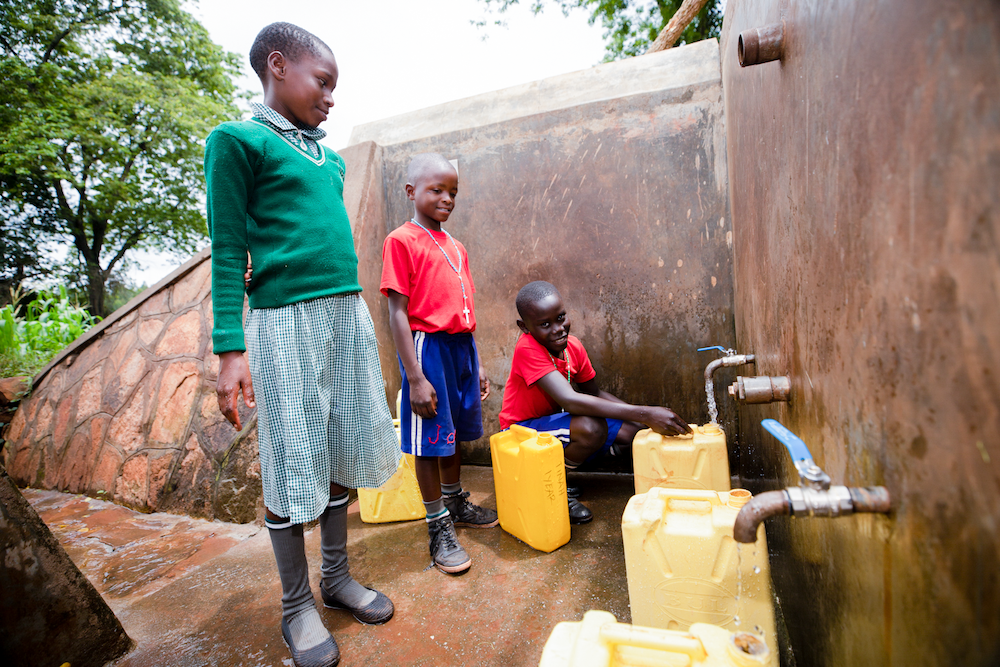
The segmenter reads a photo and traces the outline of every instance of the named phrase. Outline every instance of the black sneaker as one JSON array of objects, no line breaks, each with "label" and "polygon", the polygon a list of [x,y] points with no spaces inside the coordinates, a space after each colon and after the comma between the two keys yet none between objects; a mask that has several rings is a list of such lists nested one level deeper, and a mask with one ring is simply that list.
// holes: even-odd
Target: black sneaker
[{"label": "black sneaker", "polygon": [[569,496],[568,500],[569,518],[571,524],[582,524],[590,522],[593,518],[592,512],[575,498]]},{"label": "black sneaker", "polygon": [[429,543],[429,549],[434,565],[443,572],[450,574],[460,574],[468,570],[471,565],[471,559],[458,542],[451,516],[445,516],[428,523]]},{"label": "black sneaker", "polygon": [[468,501],[469,492],[464,491],[457,494],[443,496],[444,503],[451,516],[455,526],[461,526],[479,528],[487,528],[499,525],[498,514],[493,510],[478,506]]}]

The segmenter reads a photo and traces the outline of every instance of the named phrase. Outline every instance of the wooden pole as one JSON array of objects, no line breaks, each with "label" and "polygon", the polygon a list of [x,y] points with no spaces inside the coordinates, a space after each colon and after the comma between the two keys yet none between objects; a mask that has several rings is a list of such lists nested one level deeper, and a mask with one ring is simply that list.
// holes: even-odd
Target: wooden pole
[{"label": "wooden pole", "polygon": [[659,34],[646,53],[651,53],[671,48],[677,41],[685,29],[706,4],[708,0],[684,0],[681,6]]}]

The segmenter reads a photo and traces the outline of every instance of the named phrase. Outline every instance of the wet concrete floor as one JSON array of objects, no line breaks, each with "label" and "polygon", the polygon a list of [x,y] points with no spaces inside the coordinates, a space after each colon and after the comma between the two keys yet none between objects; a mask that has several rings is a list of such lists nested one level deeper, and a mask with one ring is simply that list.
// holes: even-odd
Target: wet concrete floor
[{"label": "wet concrete floor", "polygon": [[[584,489],[581,499],[596,516],[590,524],[572,527],[572,541],[549,555],[535,550],[500,529],[458,529],[459,539],[474,561],[470,572],[455,578],[431,568],[424,521],[368,525],[361,521],[356,501],[349,509],[349,553],[353,577],[386,593],[395,603],[395,617],[383,626],[361,626],[347,612],[324,609],[318,595],[319,527],[305,533],[313,586],[321,615],[341,647],[341,665],[536,666],[552,627],[562,620],[578,621],[589,608],[607,610],[624,622],[630,621],[620,519],[633,490],[631,475],[577,474],[570,478]],[[23,492],[83,572],[104,596],[137,646],[113,667],[264,666],[293,664],[280,635],[280,585],[266,529],[259,526],[210,522],[161,513],[144,514],[82,496],[27,489]],[[462,481],[474,502],[495,508],[491,468],[464,467]]]}]

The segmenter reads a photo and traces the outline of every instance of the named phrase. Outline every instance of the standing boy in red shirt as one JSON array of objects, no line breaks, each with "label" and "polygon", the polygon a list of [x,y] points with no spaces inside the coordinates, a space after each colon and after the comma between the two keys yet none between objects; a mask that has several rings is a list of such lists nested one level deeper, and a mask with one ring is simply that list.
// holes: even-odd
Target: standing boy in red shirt
[{"label": "standing boy in red shirt", "polygon": [[479,360],[473,334],[476,327],[473,298],[474,288],[465,248],[441,227],[454,208],[458,187],[458,172],[442,155],[424,153],[415,157],[408,167],[406,193],[414,203],[414,217],[389,234],[383,246],[383,270],[380,289],[389,299],[390,326],[398,354],[402,377],[401,428],[403,451],[416,456],[415,473],[427,513],[430,552],[435,565],[444,572],[457,575],[468,570],[472,561],[458,542],[454,526],[491,527],[498,524],[497,512],[471,504],[460,483],[460,442],[475,440],[482,436],[481,400],[489,395],[489,381]]},{"label": "standing boy in red shirt", "polygon": [[[617,454],[630,447],[636,433],[645,425],[664,435],[674,435],[690,432],[688,425],[667,407],[631,405],[600,389],[587,352],[578,338],[570,335],[571,324],[559,292],[549,282],[535,281],[523,287],[517,295],[516,305],[520,318],[516,323],[523,333],[516,344],[499,417],[501,428],[505,429],[514,423],[551,434],[562,441],[567,472],[604,453]],[[593,517],[592,512],[573,497],[569,497],[570,521],[577,524],[589,522]]]}]

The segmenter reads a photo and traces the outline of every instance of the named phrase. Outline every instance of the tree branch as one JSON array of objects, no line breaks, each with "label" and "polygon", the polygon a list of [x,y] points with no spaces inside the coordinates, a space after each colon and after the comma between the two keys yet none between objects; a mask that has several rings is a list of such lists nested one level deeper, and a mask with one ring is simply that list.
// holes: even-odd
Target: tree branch
[{"label": "tree branch", "polygon": [[105,277],[109,276],[114,266],[124,257],[125,253],[133,247],[141,239],[145,232],[145,228],[141,227],[132,231],[126,240],[112,259],[107,266]]},{"label": "tree branch", "polygon": [[660,33],[647,51],[649,53],[665,50],[672,47],[681,36],[683,32],[708,1],[706,0],[684,0],[681,6]]},{"label": "tree branch", "polygon": [[99,20],[116,13],[120,8],[112,7],[102,11],[98,11],[91,15],[87,16],[80,20],[75,22],[71,22],[69,26],[55,37],[50,43],[45,52],[41,60],[42,64],[47,63],[49,59],[54,51],[64,39],[78,27],[86,26],[91,23],[95,23]]}]

